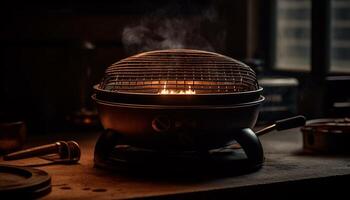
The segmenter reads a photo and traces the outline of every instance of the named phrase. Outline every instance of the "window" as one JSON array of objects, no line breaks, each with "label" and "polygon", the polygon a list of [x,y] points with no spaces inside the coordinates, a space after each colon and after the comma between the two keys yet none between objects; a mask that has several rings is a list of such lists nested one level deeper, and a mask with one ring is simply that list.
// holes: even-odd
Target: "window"
[{"label": "window", "polygon": [[332,0],[331,5],[331,59],[331,63],[330,72],[350,72],[350,0]]},{"label": "window", "polygon": [[311,0],[276,0],[276,47],[275,64],[276,68],[280,69],[297,70],[310,70],[311,40],[310,41],[311,33]]},{"label": "window", "polygon": [[[290,70],[307,71],[311,70],[311,18],[312,6],[311,0],[276,0],[276,24],[275,53],[274,58],[275,68],[285,70]],[[331,61],[330,68],[330,72],[350,72],[350,0],[331,0],[331,15],[331,19],[330,57]]]}]

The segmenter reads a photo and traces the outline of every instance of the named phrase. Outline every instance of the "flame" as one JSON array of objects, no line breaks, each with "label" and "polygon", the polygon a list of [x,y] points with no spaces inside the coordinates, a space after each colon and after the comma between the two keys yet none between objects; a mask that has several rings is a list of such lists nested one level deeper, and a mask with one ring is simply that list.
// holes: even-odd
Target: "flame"
[{"label": "flame", "polygon": [[190,85],[188,90],[177,90],[167,89],[167,85],[166,84],[162,87],[164,88],[159,92],[157,93],[160,94],[176,94],[174,95],[183,94],[196,94],[195,90],[192,90]]}]

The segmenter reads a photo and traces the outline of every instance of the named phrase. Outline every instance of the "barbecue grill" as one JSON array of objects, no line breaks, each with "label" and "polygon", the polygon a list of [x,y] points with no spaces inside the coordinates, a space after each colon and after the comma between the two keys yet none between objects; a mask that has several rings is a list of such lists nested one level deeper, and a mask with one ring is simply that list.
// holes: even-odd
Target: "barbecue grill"
[{"label": "barbecue grill", "polygon": [[[229,145],[233,142],[238,142],[246,154],[248,163],[255,168],[263,164],[263,150],[259,140],[255,133],[251,130],[255,125],[259,111],[259,107],[264,100],[262,89],[258,84],[255,72],[248,66],[241,62],[226,56],[215,53],[197,50],[179,49],[171,49],[146,52],[129,57],[113,64],[105,70],[105,74],[101,82],[93,87],[95,92],[92,97],[96,103],[102,124],[105,130],[97,142],[95,149],[95,165],[100,166],[110,166],[123,159],[115,157],[113,153],[118,150],[117,146],[129,146],[138,147],[156,152],[161,152],[162,157],[152,160],[162,160],[175,152],[182,154],[184,152],[200,155],[208,154],[211,150]],[[146,156],[137,156],[137,160]],[[124,159],[130,161],[130,157]]]}]

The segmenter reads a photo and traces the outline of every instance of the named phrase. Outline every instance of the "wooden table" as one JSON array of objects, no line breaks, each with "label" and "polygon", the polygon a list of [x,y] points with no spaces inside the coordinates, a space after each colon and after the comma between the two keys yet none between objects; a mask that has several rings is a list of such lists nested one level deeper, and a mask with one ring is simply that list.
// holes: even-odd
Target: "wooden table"
[{"label": "wooden table", "polygon": [[[273,133],[260,137],[265,151],[266,162],[262,169],[256,172],[243,175],[212,178],[180,179],[172,180],[147,177],[130,176],[93,168],[93,148],[98,136],[98,132],[76,132],[55,134],[29,138],[29,144],[42,144],[62,140],[77,140],[82,147],[82,156],[79,164],[71,165],[45,165],[41,159],[35,158],[13,161],[0,161],[1,164],[11,164],[20,165],[37,164],[37,168],[47,171],[52,176],[52,192],[43,199],[122,199],[145,198],[186,199],[221,199],[225,197],[233,200],[233,197],[246,198],[260,196],[271,199],[283,197],[285,199],[298,197],[305,193],[319,196],[331,194],[335,192],[347,195],[347,186],[341,183],[350,180],[350,157],[342,156],[327,156],[307,154],[302,152],[302,138],[298,128],[287,131]],[[336,186],[332,190],[331,186]]]}]

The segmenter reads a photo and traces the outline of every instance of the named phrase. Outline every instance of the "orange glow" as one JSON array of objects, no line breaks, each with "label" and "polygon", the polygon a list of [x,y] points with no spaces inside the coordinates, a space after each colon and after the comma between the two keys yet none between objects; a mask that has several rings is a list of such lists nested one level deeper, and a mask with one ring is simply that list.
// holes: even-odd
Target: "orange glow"
[{"label": "orange glow", "polygon": [[164,88],[159,92],[157,93],[160,94],[174,94],[176,95],[181,94],[179,95],[184,94],[196,94],[195,90],[192,90],[190,85],[188,90],[177,90],[167,89],[167,85],[166,84],[162,87]]}]

